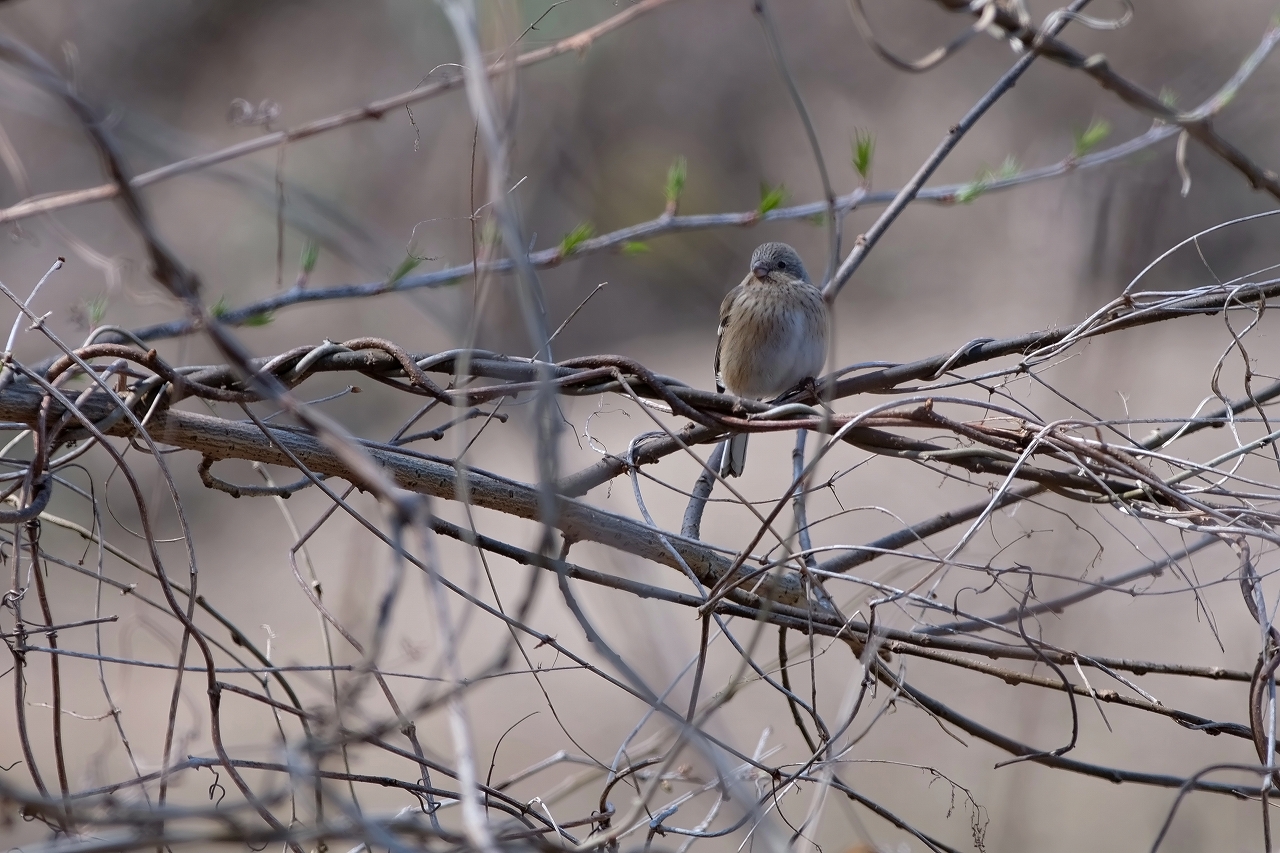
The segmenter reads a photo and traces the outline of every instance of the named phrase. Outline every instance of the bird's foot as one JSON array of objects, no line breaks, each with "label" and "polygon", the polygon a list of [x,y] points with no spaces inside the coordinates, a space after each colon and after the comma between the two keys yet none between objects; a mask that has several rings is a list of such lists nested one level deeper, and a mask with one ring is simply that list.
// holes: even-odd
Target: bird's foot
[{"label": "bird's foot", "polygon": [[806,377],[791,388],[784,392],[772,401],[772,405],[780,405],[798,402],[820,402],[820,397],[815,377]]}]

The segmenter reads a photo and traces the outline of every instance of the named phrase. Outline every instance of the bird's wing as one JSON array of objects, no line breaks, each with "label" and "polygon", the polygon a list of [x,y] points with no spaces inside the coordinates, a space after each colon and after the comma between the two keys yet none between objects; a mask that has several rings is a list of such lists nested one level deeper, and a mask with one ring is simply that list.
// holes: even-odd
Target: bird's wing
[{"label": "bird's wing", "polygon": [[714,370],[717,393],[723,393],[725,389],[721,381],[721,349],[724,333],[727,327],[734,302],[743,291],[743,285],[739,285],[728,292],[721,304],[719,322],[717,330],[717,342],[714,365]]}]

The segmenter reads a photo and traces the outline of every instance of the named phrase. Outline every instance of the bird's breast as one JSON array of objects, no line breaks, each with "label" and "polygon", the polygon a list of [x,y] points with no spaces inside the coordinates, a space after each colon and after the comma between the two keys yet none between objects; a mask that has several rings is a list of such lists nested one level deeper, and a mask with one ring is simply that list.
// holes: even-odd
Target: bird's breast
[{"label": "bird's breast", "polygon": [[761,398],[777,396],[807,378],[819,375],[825,362],[828,331],[827,309],[820,292],[810,284],[760,284],[747,287],[735,303],[721,343],[721,380],[728,391],[742,397]]}]

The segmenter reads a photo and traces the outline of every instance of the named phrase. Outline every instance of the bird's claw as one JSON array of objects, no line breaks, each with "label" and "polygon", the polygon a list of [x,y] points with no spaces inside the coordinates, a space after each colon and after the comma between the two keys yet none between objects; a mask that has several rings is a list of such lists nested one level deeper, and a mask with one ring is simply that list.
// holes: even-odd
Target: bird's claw
[{"label": "bird's claw", "polygon": [[816,379],[811,376],[804,379],[780,395],[772,401],[772,405],[780,405],[788,403],[809,401],[817,403],[820,399]]}]

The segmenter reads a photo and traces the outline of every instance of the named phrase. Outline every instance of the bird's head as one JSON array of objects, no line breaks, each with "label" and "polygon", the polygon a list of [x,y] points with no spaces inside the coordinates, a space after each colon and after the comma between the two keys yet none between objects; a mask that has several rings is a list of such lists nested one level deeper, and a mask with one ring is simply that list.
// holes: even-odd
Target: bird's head
[{"label": "bird's head", "polygon": [[809,281],[809,277],[797,252],[788,244],[777,242],[770,242],[761,245],[754,251],[751,261],[751,271],[755,278],[764,283],[782,284],[792,280]]}]

